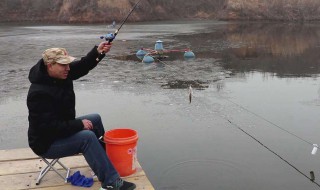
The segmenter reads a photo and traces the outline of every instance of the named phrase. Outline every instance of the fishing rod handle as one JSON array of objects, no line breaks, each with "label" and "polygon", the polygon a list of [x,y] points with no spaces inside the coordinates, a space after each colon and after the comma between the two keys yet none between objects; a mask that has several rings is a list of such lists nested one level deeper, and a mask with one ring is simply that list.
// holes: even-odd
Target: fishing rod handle
[{"label": "fishing rod handle", "polygon": [[106,44],[110,45],[111,43],[114,39],[115,38],[107,40],[109,42]]},{"label": "fishing rod handle", "polygon": [[110,44],[115,38],[117,34],[116,31],[113,35],[113,33],[109,33],[103,36],[100,36],[100,39],[106,39],[104,40],[108,41],[108,45],[110,45]]}]

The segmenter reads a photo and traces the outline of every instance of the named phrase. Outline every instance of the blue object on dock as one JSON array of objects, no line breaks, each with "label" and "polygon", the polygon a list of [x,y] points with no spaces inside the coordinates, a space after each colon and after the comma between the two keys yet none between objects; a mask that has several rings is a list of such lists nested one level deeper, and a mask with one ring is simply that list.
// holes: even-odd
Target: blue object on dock
[{"label": "blue object on dock", "polygon": [[137,51],[136,54],[137,57],[142,60],[147,53],[147,52],[142,49],[141,49]]},{"label": "blue object on dock", "polygon": [[186,51],[184,54],[184,58],[188,59],[192,59],[195,58],[195,54],[191,51]]},{"label": "blue object on dock", "polygon": [[159,41],[156,41],[155,48],[156,51],[163,51],[164,50],[163,45],[161,40],[157,40]]},{"label": "blue object on dock", "polygon": [[150,56],[147,55],[146,57],[145,55],[142,61],[145,63],[153,63],[154,62],[154,58]]},{"label": "blue object on dock", "polygon": [[80,171],[76,171],[78,172],[75,172],[72,176],[68,177],[67,181],[70,182],[71,182],[71,184],[75,186],[86,187],[91,187],[93,184],[93,178],[87,178],[83,175],[80,174]]}]

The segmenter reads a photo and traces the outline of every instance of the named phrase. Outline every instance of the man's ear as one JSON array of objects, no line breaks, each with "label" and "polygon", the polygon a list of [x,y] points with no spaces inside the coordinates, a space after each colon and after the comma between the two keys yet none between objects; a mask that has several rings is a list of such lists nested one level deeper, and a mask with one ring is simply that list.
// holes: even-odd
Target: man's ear
[{"label": "man's ear", "polygon": [[50,73],[52,72],[53,64],[49,63],[45,66],[47,67],[47,72]]},{"label": "man's ear", "polygon": [[52,68],[52,64],[50,63],[49,63],[46,65],[48,69],[51,69]]}]

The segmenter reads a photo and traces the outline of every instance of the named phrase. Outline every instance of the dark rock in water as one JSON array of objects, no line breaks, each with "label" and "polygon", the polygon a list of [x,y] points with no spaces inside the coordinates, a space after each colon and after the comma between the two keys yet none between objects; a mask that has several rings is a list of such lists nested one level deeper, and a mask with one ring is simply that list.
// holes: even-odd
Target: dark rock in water
[{"label": "dark rock in water", "polygon": [[175,81],[170,81],[165,84],[164,84],[160,86],[166,89],[184,89],[189,88],[190,84],[193,89],[201,90],[205,90],[204,89],[209,87],[208,83],[198,80],[185,80],[187,81],[179,80],[173,80]]}]

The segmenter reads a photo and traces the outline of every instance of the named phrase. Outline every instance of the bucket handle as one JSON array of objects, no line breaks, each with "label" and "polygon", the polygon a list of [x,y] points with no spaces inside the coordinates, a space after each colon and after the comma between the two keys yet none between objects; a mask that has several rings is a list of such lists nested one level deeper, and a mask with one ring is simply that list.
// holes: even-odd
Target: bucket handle
[{"label": "bucket handle", "polygon": [[106,144],[107,143],[103,140],[103,136],[102,136],[98,138],[98,140]]}]

